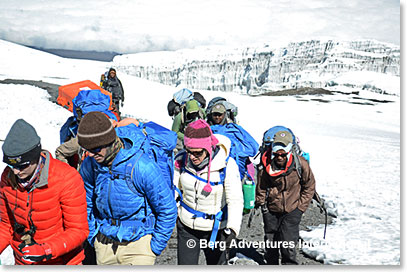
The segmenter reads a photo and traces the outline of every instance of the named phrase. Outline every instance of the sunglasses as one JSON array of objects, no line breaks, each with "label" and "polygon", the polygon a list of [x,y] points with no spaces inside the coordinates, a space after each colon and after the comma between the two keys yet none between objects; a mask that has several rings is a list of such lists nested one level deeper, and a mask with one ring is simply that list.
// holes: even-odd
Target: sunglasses
[{"label": "sunglasses", "polygon": [[211,114],[213,115],[211,116],[219,117],[223,115],[223,113],[216,112]]},{"label": "sunglasses", "polygon": [[283,158],[286,158],[288,154],[289,153],[280,153],[274,152],[272,153],[274,157],[279,157],[279,156]]},{"label": "sunglasses", "polygon": [[195,158],[199,158],[200,157],[204,154],[205,150],[204,149],[200,151],[191,151],[187,149],[186,151],[189,155],[193,155]]},{"label": "sunglasses", "polygon": [[99,153],[102,149],[109,146],[110,145],[106,145],[92,149],[85,149],[84,147],[84,150],[90,153],[95,154]]},{"label": "sunglasses", "polygon": [[187,120],[192,120],[199,117],[199,113],[198,112],[194,112],[192,113],[188,113],[186,116]]},{"label": "sunglasses", "polygon": [[31,163],[30,161],[17,165],[9,165],[11,164],[7,165],[12,169],[15,169],[20,171],[26,169]]}]

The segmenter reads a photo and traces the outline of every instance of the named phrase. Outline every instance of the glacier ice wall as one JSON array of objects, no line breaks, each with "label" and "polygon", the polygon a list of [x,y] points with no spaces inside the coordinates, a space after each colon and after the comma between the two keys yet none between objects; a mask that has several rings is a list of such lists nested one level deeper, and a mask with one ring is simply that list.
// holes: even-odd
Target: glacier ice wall
[{"label": "glacier ice wall", "polygon": [[[329,40],[325,41],[315,40],[300,42],[294,42],[280,46],[265,45],[242,48],[222,47],[206,47],[168,52],[155,52],[116,56],[114,62],[117,68],[126,73],[146,79],[174,86],[180,85],[194,89],[246,92],[253,94],[288,89],[294,89],[304,87],[321,88],[342,85],[348,87],[357,87],[379,93],[399,95],[399,91],[390,90],[377,85],[369,80],[350,80],[350,78],[358,77],[358,72],[370,72],[369,76],[373,78],[377,75],[385,75],[397,81],[400,77],[400,50],[399,46],[371,40],[345,41],[339,41]],[[343,80],[344,76],[351,73],[355,76]]]}]

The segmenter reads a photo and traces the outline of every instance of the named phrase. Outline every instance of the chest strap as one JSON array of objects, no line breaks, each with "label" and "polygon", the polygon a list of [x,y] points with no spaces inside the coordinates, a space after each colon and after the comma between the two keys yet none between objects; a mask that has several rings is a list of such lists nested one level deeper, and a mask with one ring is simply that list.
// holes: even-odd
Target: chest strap
[{"label": "chest strap", "polygon": [[220,222],[227,217],[227,205],[226,205],[216,214],[209,214],[199,211],[196,210],[190,207],[182,201],[180,201],[180,205],[184,208],[189,212],[193,214],[193,218],[201,217],[202,218],[207,219],[214,220],[214,223],[212,231],[210,238],[210,245],[209,245],[212,250],[214,250],[214,247],[218,231],[220,226]]}]

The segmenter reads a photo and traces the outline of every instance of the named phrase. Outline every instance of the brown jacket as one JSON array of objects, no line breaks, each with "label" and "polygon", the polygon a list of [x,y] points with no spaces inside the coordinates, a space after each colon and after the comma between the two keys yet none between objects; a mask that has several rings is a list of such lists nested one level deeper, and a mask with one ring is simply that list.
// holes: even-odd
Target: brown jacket
[{"label": "brown jacket", "polygon": [[281,175],[274,177],[270,176],[264,168],[258,172],[258,182],[256,188],[256,203],[261,205],[267,203],[270,211],[280,213],[293,211],[298,207],[303,212],[305,212],[311,201],[315,192],[315,181],[314,176],[310,167],[306,160],[302,157],[300,157],[300,161],[302,169],[302,183],[300,179],[295,167],[285,175]]}]

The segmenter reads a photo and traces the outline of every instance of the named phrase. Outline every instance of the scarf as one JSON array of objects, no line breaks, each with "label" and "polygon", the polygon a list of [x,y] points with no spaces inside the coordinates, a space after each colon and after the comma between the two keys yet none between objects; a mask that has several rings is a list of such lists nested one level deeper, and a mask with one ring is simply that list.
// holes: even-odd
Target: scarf
[{"label": "scarf", "polygon": [[119,137],[116,137],[115,141],[109,146],[108,145],[104,161],[101,164],[105,166],[109,166],[112,165],[113,161],[119,152],[124,146]]},{"label": "scarf", "polygon": [[262,158],[262,162],[264,166],[266,171],[270,176],[274,177],[289,173],[293,168],[294,164],[293,162],[294,162],[293,156],[291,151],[287,153],[287,161],[285,167],[282,169],[278,169],[271,158],[271,149],[269,149],[263,154]]}]

